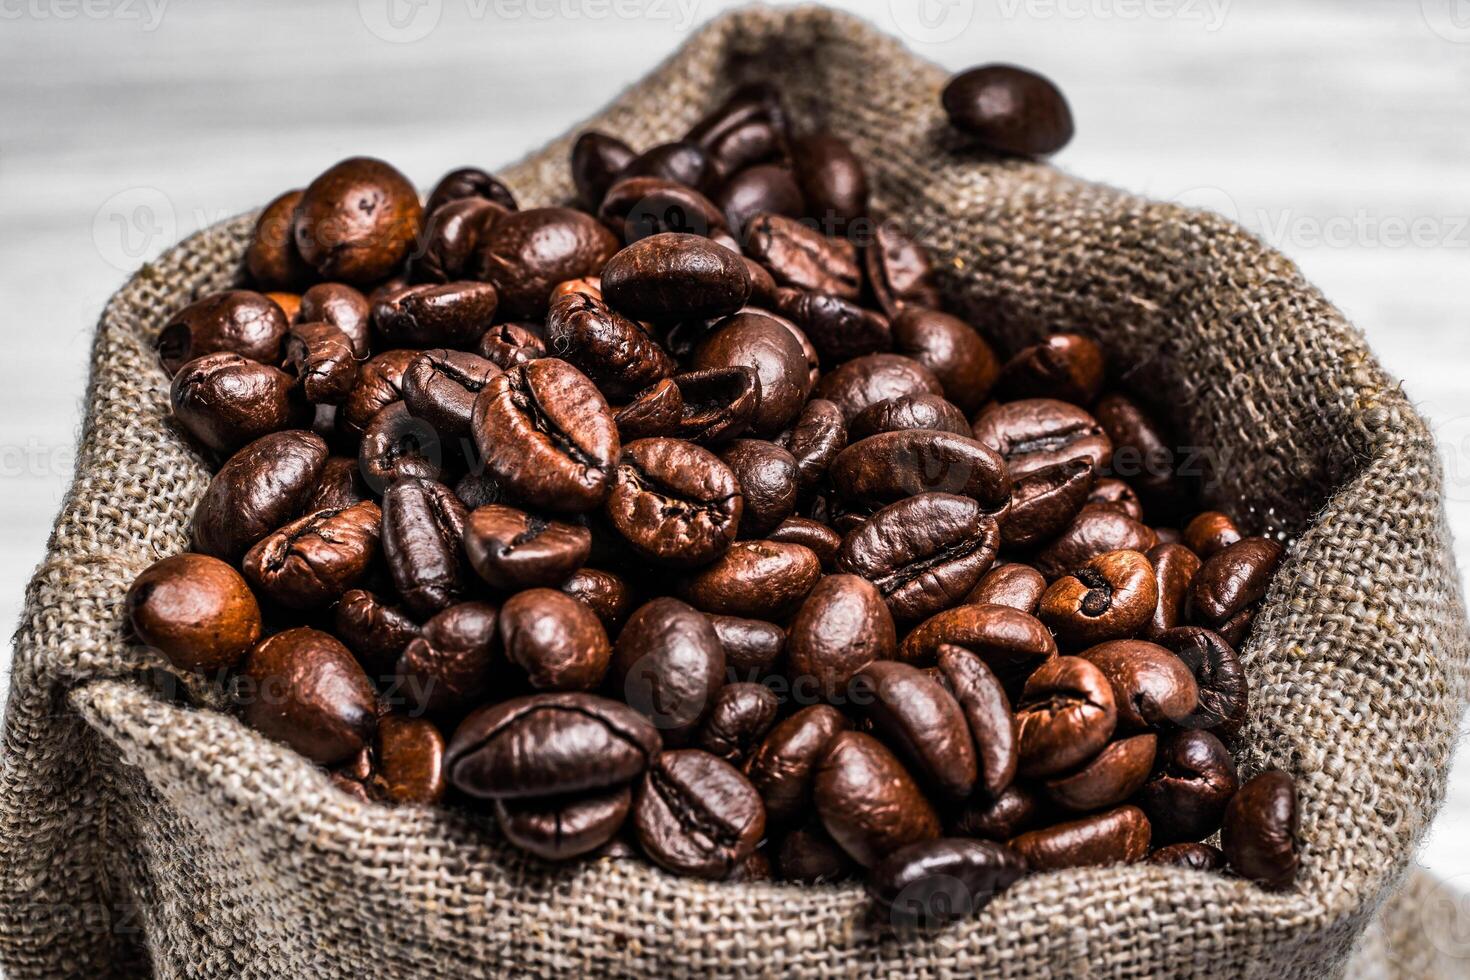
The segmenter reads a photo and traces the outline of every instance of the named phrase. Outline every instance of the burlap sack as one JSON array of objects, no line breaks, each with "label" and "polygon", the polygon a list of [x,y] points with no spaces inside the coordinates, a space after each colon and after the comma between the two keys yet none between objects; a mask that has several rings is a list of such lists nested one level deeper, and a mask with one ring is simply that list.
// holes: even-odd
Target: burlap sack
[{"label": "burlap sack", "polygon": [[[1139,866],[1067,872],[1025,879],[976,918],[932,938],[898,943],[866,932],[860,888],[711,884],[670,877],[634,860],[546,868],[501,845],[491,822],[461,813],[365,806],[334,790],[321,771],[224,714],[162,699],[141,676],[155,661],[121,639],[120,601],[132,577],[155,559],[186,549],[188,517],[209,473],[165,425],[168,386],[148,344],[172,309],[235,281],[251,215],[199,233],[142,270],[106,307],[98,332],[77,475],[27,599],[6,719],[0,814],[0,956],[10,977],[126,975],[308,977],[543,974],[678,976],[1001,975],[1244,975],[1280,978],[1338,973],[1377,911],[1403,882],[1410,858],[1437,808],[1466,689],[1467,635],[1442,507],[1439,467],[1427,428],[1352,329],[1285,259],[1221,218],[1139,199],[1026,162],[996,162],[957,150],[937,108],[943,73],[860,22],[824,10],[749,10],[719,19],[591,122],[642,147],[675,136],[742,78],[765,76],[785,86],[798,121],[846,134],[870,163],[879,208],[897,215],[937,254],[948,294],[1005,348],[1062,327],[1094,331],[1176,409],[1196,442],[1224,460],[1214,492],[1258,526],[1296,535],[1245,654],[1255,693],[1243,770],[1279,765],[1298,775],[1303,869],[1294,891],[1269,895],[1240,880]],[[1432,934],[1446,925],[1416,905],[1420,882],[1373,931],[1358,967],[1368,975],[1416,975],[1453,948]],[[548,203],[568,197],[568,135],[504,173],[522,202]]]}]

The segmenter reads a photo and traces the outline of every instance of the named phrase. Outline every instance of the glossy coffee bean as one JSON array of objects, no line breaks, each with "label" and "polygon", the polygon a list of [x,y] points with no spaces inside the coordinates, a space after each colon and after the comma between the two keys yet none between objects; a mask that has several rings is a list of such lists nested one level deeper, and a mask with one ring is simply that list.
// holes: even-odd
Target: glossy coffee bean
[{"label": "glossy coffee bean", "polygon": [[480,355],[506,371],[546,356],[546,349],[544,339],[539,332],[540,327],[517,323],[505,323],[491,326],[481,337],[477,349]]},{"label": "glossy coffee bean", "polygon": [[877,434],[850,444],[831,462],[830,477],[840,496],[859,508],[878,508],[922,494],[937,492],[974,498],[983,510],[994,511],[1003,506],[1010,497],[1010,486],[1004,463],[997,453],[972,438],[933,430],[904,430]]},{"label": "glossy coffee bean", "polygon": [[1247,781],[1231,801],[1226,811],[1221,837],[1221,847],[1231,870],[1270,889],[1285,889],[1294,881],[1299,864],[1297,848],[1298,812],[1296,786],[1291,776],[1279,770],[1268,770]]},{"label": "glossy coffee bean", "polygon": [[805,517],[793,516],[786,519],[767,535],[768,540],[805,546],[816,555],[824,571],[833,571],[841,544],[841,536],[825,525]]},{"label": "glossy coffee bean", "polygon": [[865,524],[847,536],[839,554],[838,567],[848,573],[859,575],[876,585],[897,620],[917,621],[959,602],[992,564],[999,544],[999,532],[995,520],[975,499],[940,493],[926,493],[893,503],[874,514]]},{"label": "glossy coffee bean", "polygon": [[346,591],[333,608],[333,634],[350,649],[372,678],[380,678],[392,673],[400,656],[409,643],[420,635],[420,625],[402,609],[386,603],[372,592],[362,589]]},{"label": "glossy coffee bean", "polygon": [[654,177],[687,185],[702,191],[710,189],[717,178],[716,168],[708,153],[699,144],[683,141],[656,144],[638,155],[616,176],[619,181],[636,177]]},{"label": "glossy coffee bean", "polygon": [[950,832],[957,836],[974,837],[998,841],[1005,841],[1038,824],[1048,812],[1046,802],[1026,784],[1016,783],[1008,787],[998,796],[991,798],[978,794],[950,820]]},{"label": "glossy coffee bean", "polygon": [[1219,551],[1203,563],[1191,583],[1189,597],[1189,611],[1202,625],[1219,626],[1264,598],[1283,553],[1281,546],[1272,540],[1261,537],[1248,537]]},{"label": "glossy coffee bean", "polygon": [[319,764],[329,766],[359,752],[372,738],[377,720],[376,693],[349,650],[327,633],[307,628],[293,628],[260,641],[248,654],[242,666],[239,693],[246,723],[273,740],[280,741]]},{"label": "glossy coffee bean", "polygon": [[1002,454],[1013,481],[1048,466],[1082,457],[1090,460],[1095,470],[1100,470],[1111,459],[1112,447],[1105,433],[1095,419],[1081,408],[1055,399],[1028,399],[995,405],[981,412],[974,424],[974,437]]},{"label": "glossy coffee bean", "polygon": [[513,594],[500,608],[499,630],[506,657],[525,672],[532,687],[539,690],[560,691],[592,690],[600,684],[611,662],[612,650],[603,626],[591,609],[561,591],[544,588],[533,588]]},{"label": "glossy coffee bean", "polygon": [[1061,642],[1076,648],[1088,647],[1109,640],[1124,639],[1138,634],[1151,619],[1158,603],[1158,590],[1153,567],[1143,554],[1127,550],[1104,553],[1052,583],[1042,598],[1037,616],[1056,633]]},{"label": "glossy coffee bean", "polygon": [[253,588],[279,604],[296,610],[327,606],[363,578],[378,550],[381,514],[378,505],[366,501],[340,511],[324,510],[299,518],[259,541],[245,555],[241,566]]},{"label": "glossy coffee bean", "polygon": [[304,510],[327,459],[327,448],[322,438],[299,429],[265,435],[236,452],[217,472],[196,507],[191,524],[193,547],[200,553],[235,562],[254,544]]},{"label": "glossy coffee bean", "polygon": [[351,339],[337,327],[327,322],[298,323],[289,330],[283,346],[282,365],[297,381],[305,398],[314,404],[339,404],[344,401],[357,381],[358,366]]},{"label": "glossy coffee bean", "polygon": [[423,238],[410,258],[411,280],[421,283],[445,283],[464,280],[471,274],[473,260],[482,240],[499,220],[509,213],[509,209],[481,197],[465,197],[445,202],[426,215]]},{"label": "glossy coffee bean", "polygon": [[911,844],[893,852],[872,868],[866,888],[879,910],[895,928],[932,930],[973,916],[1027,872],[1026,860],[1017,852],[995,842],[954,838],[942,838]]},{"label": "glossy coffee bean", "polygon": [[1189,584],[1201,565],[1198,555],[1182,544],[1161,543],[1149,551],[1147,556],[1154,567],[1158,599],[1154,612],[1142,635],[1146,638],[1157,641],[1158,636],[1183,625]]},{"label": "glossy coffee bean", "polygon": [[1094,340],[1077,334],[1057,333],[1049,336],[1041,342],[1021,349],[1002,367],[996,390],[998,397],[1007,401],[1042,398],[1059,400],[1087,407],[1099,396],[1105,377],[1105,361],[1102,349]]},{"label": "glossy coffee bean", "polygon": [[305,190],[295,214],[294,237],[298,253],[322,278],[355,286],[371,285],[386,278],[401,267],[420,231],[422,212],[418,196],[411,183],[396,169],[380,160],[358,157],[342,161],[319,175]]},{"label": "glossy coffee bean", "polygon": [[1219,828],[1227,806],[1239,786],[1235,765],[1228,749],[1212,734],[1202,731],[1181,731],[1162,737],[1152,773],[1139,794],[1138,802],[1150,819],[1156,843],[1204,840]]},{"label": "glossy coffee bean", "polygon": [[807,335],[825,363],[836,364],[854,357],[890,350],[893,342],[889,319],[880,312],[863,308],[853,301],[832,295],[781,287],[775,294],[777,311],[798,325]]},{"label": "glossy coffee bean", "polygon": [[389,715],[380,719],[377,729],[373,771],[368,781],[370,793],[376,798],[394,804],[432,805],[441,802],[447,786],[443,773],[444,738],[435,725],[426,719]]},{"label": "glossy coffee bean", "polygon": [[444,438],[466,437],[471,434],[474,403],[479,393],[502,369],[492,362],[469,352],[440,348],[422,352],[411,361],[402,378],[402,395],[409,412],[415,417],[423,420]]},{"label": "glossy coffee bean", "polygon": [[584,293],[571,293],[553,300],[547,319],[546,338],[549,352],[582,370],[610,399],[626,399],[674,373],[677,365],[641,325],[613,310],[605,302]]},{"label": "glossy coffee bean", "polygon": [[1178,506],[1184,495],[1176,472],[1179,461],[1176,457],[1174,440],[1146,410],[1133,399],[1118,393],[1105,394],[1093,405],[1092,412],[1107,433],[1114,447],[1113,473],[1124,479],[1152,504],[1173,508]]},{"label": "glossy coffee bean", "polygon": [[912,430],[936,430],[967,438],[971,436],[971,425],[961,410],[942,396],[920,393],[884,400],[868,407],[853,420],[850,433],[851,440],[857,441],[882,433]]},{"label": "glossy coffee bean", "polygon": [[794,333],[773,316],[754,311],[740,313],[724,320],[698,344],[691,362],[696,371],[741,366],[753,368],[758,380],[757,404],[750,421],[752,434],[768,438],[780,432],[796,418],[811,391],[806,355]]},{"label": "glossy coffee bean", "polygon": [[815,554],[803,546],[762,540],[737,541],[718,559],[691,575],[681,586],[682,594],[695,607],[712,614],[754,617],[766,615],[781,619],[803,602],[821,576],[821,565]]},{"label": "glossy coffee bean", "polygon": [[1045,156],[1056,152],[1070,142],[1074,132],[1073,120],[1065,98],[1055,85],[1043,76],[1019,67],[999,63],[974,68],[953,77],[944,89],[942,102],[951,124],[961,131],[973,137],[986,149],[997,153],[1025,156]]},{"label": "glossy coffee bean", "polygon": [[1095,481],[1095,472],[1087,459],[1075,459],[1045,467],[1028,474],[1015,481],[1011,489],[1010,507],[999,518],[1003,546],[1010,549],[1026,549],[1050,541],[1068,528],[1080,512]]},{"label": "glossy coffee bean", "polygon": [[847,877],[853,869],[852,863],[845,853],[830,838],[820,824],[815,822],[792,830],[783,836],[776,850],[776,870],[781,880],[809,884],[815,884],[839,881]]},{"label": "glossy coffee bean", "polygon": [[765,82],[742,85],[723,103],[700,120],[687,134],[686,139],[704,148],[721,172],[728,174],[758,163],[771,162],[784,158],[788,152],[788,124],[779,93]]},{"label": "glossy coffee bean", "polygon": [[1100,644],[1084,651],[1079,655],[1100,669],[1107,679],[1117,702],[1118,727],[1122,731],[1134,731],[1153,727],[1177,725],[1187,720],[1198,707],[1198,690],[1192,674],[1182,660],[1161,646],[1141,640],[1117,640]]},{"label": "glossy coffee bean", "polygon": [[625,785],[583,796],[559,796],[525,799],[496,799],[495,810],[501,832],[516,846],[547,861],[564,861],[592,852],[608,843],[626,823],[633,806],[633,790]]},{"label": "glossy coffee bean", "polygon": [[787,632],[779,626],[765,620],[723,615],[710,615],[710,620],[725,652],[729,677],[761,683],[771,676],[784,650]]},{"label": "glossy coffee bean", "polygon": [[187,553],[164,558],[145,569],[131,584],[124,600],[124,609],[136,638],[159,652],[181,670],[209,673],[234,667],[261,636],[261,612],[254,596],[235,568],[213,557]]},{"label": "glossy coffee bean", "polygon": [[1110,739],[1119,718],[1113,690],[1105,674],[1089,662],[1076,657],[1056,657],[1041,665],[1028,679],[1016,708],[1018,732],[1019,774],[1029,777],[1051,776],[1080,766],[1096,756]]},{"label": "glossy coffee bean", "polygon": [[250,442],[272,432],[295,427],[309,418],[304,402],[292,397],[293,378],[283,371],[233,353],[214,353],[189,361],[175,375],[169,392],[173,417],[186,432],[209,450],[226,456]]},{"label": "glossy coffee bean", "polygon": [[377,354],[361,365],[356,384],[341,407],[339,418],[344,429],[350,433],[360,435],[382,409],[402,399],[402,388],[405,372],[421,352],[410,350],[394,350]]},{"label": "glossy coffee bean", "polygon": [[1213,730],[1228,741],[1237,735],[1247,716],[1249,704],[1249,684],[1239,657],[1229,643],[1216,632],[1196,627],[1177,627],[1158,634],[1153,640],[1180,658],[1192,673],[1197,683],[1199,703],[1195,712],[1181,723],[1186,727]]},{"label": "glossy coffee bean", "polygon": [[1017,563],[996,564],[980,581],[965,599],[965,604],[992,605],[1002,605],[1030,614],[1036,611],[1047,584],[1045,578],[1031,566]]},{"label": "glossy coffee bean", "polygon": [[958,701],[945,687],[918,668],[892,661],[872,662],[855,675],[849,685],[849,698],[873,724],[875,731],[911,765],[918,776],[952,799],[968,798],[976,783],[978,767],[969,725]]},{"label": "glossy coffee bean", "polygon": [[245,257],[245,266],[254,284],[262,290],[297,289],[309,280],[313,272],[296,250],[293,231],[294,213],[303,195],[300,189],[281,194],[266,205],[258,218]]},{"label": "glossy coffee bean", "polygon": [[726,761],[699,749],[660,752],[650,765],[639,790],[633,817],[640,846],[655,863],[673,872],[708,879],[723,879],[752,854],[765,833],[766,819],[762,799],[744,775]]},{"label": "glossy coffee bean", "polygon": [[[1087,497],[1087,502],[1113,507],[1137,522],[1143,520],[1143,509],[1141,501],[1131,487],[1122,481],[1110,476],[1097,479]],[[1116,451],[1111,469],[1116,473]]]},{"label": "glossy coffee bean", "polygon": [[634,441],[625,446],[613,477],[605,511],[612,528],[633,551],[645,559],[677,567],[705,565],[725,554],[734,540],[744,511],[744,500],[733,472],[721,459],[702,447],[677,439],[655,438]]},{"label": "glossy coffee bean", "polygon": [[477,167],[463,167],[448,172],[436,185],[425,202],[425,214],[431,214],[451,201],[469,199],[488,200],[510,211],[517,210],[517,203],[510,189],[493,175]]},{"label": "glossy coffee bean", "polygon": [[328,322],[342,330],[352,341],[355,354],[360,360],[370,354],[370,327],[371,305],[366,297],[356,289],[343,283],[319,283],[306,290],[301,296],[296,322]]},{"label": "glossy coffee bean", "polygon": [[934,282],[931,261],[926,249],[907,235],[894,222],[885,222],[874,229],[871,243],[864,250],[864,261],[868,282],[881,309],[891,318],[897,317],[905,308],[936,310],[942,306],[942,299]]},{"label": "glossy coffee bean", "polygon": [[731,231],[737,235],[741,234],[753,217],[762,214],[771,214],[799,218],[805,211],[807,206],[800,187],[791,171],[783,166],[765,164],[744,169],[734,174],[715,191],[714,197]]},{"label": "glossy coffee bean", "polygon": [[617,177],[637,155],[625,142],[612,136],[594,131],[588,131],[581,134],[574,144],[571,154],[571,173],[580,201],[585,208],[595,211]]},{"label": "glossy coffee bean", "polygon": [[466,718],[455,732],[446,751],[446,771],[451,785],[476,798],[516,800],[620,787],[639,777],[661,747],[658,731],[643,716],[626,705],[585,693],[541,693],[483,706]]},{"label": "glossy coffee bean", "polygon": [[719,456],[730,468],[740,489],[744,505],[738,532],[745,537],[761,537],[779,526],[795,509],[799,484],[798,464],[791,453],[774,443],[762,440],[737,439],[721,447]]},{"label": "glossy coffee bean", "polygon": [[494,285],[499,298],[499,315],[504,318],[538,318],[545,315],[554,286],[564,281],[598,274],[620,245],[616,237],[592,216],[569,208],[551,207],[527,209],[503,216],[483,238],[472,266],[476,278]]},{"label": "glossy coffee bean", "polygon": [[246,290],[231,290],[212,294],[192,303],[172,316],[156,338],[154,345],[164,369],[172,376],[186,363],[207,354],[230,353],[265,364],[274,364],[279,361],[288,326],[288,320],[278,305],[262,294]]},{"label": "glossy coffee bean", "polygon": [[501,505],[489,505],[473,510],[465,521],[463,538],[465,552],[472,567],[492,587],[506,591],[561,584],[587,561],[591,548],[591,534],[586,527],[540,517],[515,508]]},{"label": "glossy coffee bean", "polygon": [[[1046,792],[1053,801],[1066,809],[1077,812],[1091,812],[1120,804],[1135,794],[1148,778],[1155,759],[1158,739],[1154,734],[1141,734],[1112,742],[1080,770],[1046,780]],[[1154,824],[1156,836],[1159,828]]]},{"label": "glossy coffee bean", "polygon": [[949,644],[963,648],[979,657],[1012,692],[1019,693],[1021,686],[1036,668],[1057,655],[1057,645],[1045,625],[1031,615],[1006,606],[965,604],[936,614],[918,625],[905,637],[897,658],[914,666],[926,667],[936,664],[942,645]]},{"label": "glossy coffee bean", "polygon": [[1192,518],[1183,530],[1184,543],[1203,560],[1207,560],[1220,551],[1240,541],[1243,536],[1233,520],[1227,515],[1218,511],[1205,511]]},{"label": "glossy coffee bean", "polygon": [[856,248],[845,240],[830,238],[796,219],[774,214],[762,214],[753,218],[746,227],[745,253],[767,267],[781,285],[857,300],[861,292],[862,276]]},{"label": "glossy coffee bean", "polygon": [[478,704],[488,691],[490,668],[496,656],[498,608],[489,602],[468,601],[447,608],[424,623],[419,635],[408,642],[399,656],[394,671],[393,691],[415,712],[454,715]]},{"label": "glossy coffee bean", "polygon": [[476,444],[488,472],[521,497],[553,511],[578,512],[595,509],[606,498],[620,444],[610,408],[591,381],[573,366],[556,358],[543,358],[495,376],[476,399],[472,424]]},{"label": "glossy coffee bean", "polygon": [[1022,834],[1009,842],[1009,847],[1023,855],[1032,871],[1049,871],[1071,868],[1142,862],[1148,852],[1150,830],[1147,818],[1137,807],[1123,806],[1102,813]]},{"label": "glossy coffee bean", "polygon": [[817,813],[830,837],[859,865],[869,868],[906,845],[937,838],[940,834],[939,818],[913,778],[888,749],[874,737],[849,730],[835,735],[818,765],[813,782],[813,800]]},{"label": "glossy coffee bean", "polygon": [[683,393],[672,379],[667,378],[655,383],[637,394],[615,414],[615,421],[621,440],[626,444],[639,439],[673,435],[680,427],[684,414]]},{"label": "glossy coffee bean", "polygon": [[807,212],[826,233],[836,235],[843,234],[850,223],[866,216],[868,212],[869,187],[863,163],[845,140],[829,132],[818,132],[792,141],[792,157],[795,174],[805,201]]},{"label": "glossy coffee bean", "polygon": [[945,397],[967,413],[972,413],[983,405],[1000,372],[999,361],[991,348],[970,325],[954,316],[934,310],[914,307],[904,310],[892,321],[894,352],[911,358],[930,370],[941,383]]},{"label": "glossy coffee bean", "polygon": [[707,615],[676,599],[662,596],[647,603],[633,613],[617,638],[612,667],[615,690],[632,707],[651,719],[668,745],[686,745],[713,708],[716,694],[726,681],[726,665],[723,647]]},{"label": "glossy coffee bean", "polygon": [[893,658],[897,642],[893,619],[879,590],[870,582],[853,574],[826,575],[812,588],[788,627],[786,650],[794,693],[808,696],[834,698],[844,693],[853,677],[872,662]]},{"label": "glossy coffee bean", "polygon": [[430,423],[413,415],[403,401],[397,401],[386,406],[378,412],[364,429],[358,455],[359,468],[366,483],[375,492],[382,493],[395,482],[407,479],[438,480],[443,471],[444,449],[439,432]]},{"label": "glossy coffee bean", "polygon": [[754,423],[761,400],[761,379],[755,368],[744,366],[714,368],[683,373],[672,379],[680,394],[682,415],[675,430],[670,435],[705,444],[713,444],[743,434]]},{"label": "glossy coffee bean", "polygon": [[890,399],[919,394],[944,395],[942,384],[932,371],[911,358],[896,354],[879,353],[851,359],[825,374],[816,387],[815,396],[835,403],[843,413],[844,420],[849,424],[871,406]]},{"label": "glossy coffee bean", "polygon": [[1148,864],[1202,871],[1218,871],[1224,867],[1225,861],[1223,853],[1212,845],[1196,843],[1178,843],[1164,846],[1152,852],[1147,859]]},{"label": "glossy coffee bean", "polygon": [[383,494],[381,543],[383,555],[398,591],[407,606],[419,616],[427,617],[464,599],[468,584],[463,554],[460,543],[464,535],[466,512],[464,506],[446,486],[429,480],[405,479],[392,484]]},{"label": "glossy coffee bean", "polygon": [[629,583],[617,574],[599,569],[584,567],[574,572],[559,585],[561,590],[591,608],[611,635],[621,628],[635,606],[633,590]]},{"label": "glossy coffee bean", "polygon": [[744,770],[763,800],[769,822],[774,825],[806,818],[810,815],[814,782],[818,764],[837,735],[850,727],[847,719],[836,709],[827,705],[813,705],[802,709],[776,725],[746,763]]},{"label": "glossy coffee bean", "polygon": [[633,177],[613,184],[597,209],[598,218],[627,244],[664,233],[677,233],[705,237],[726,227],[726,217],[719,205],[692,187],[656,177]]},{"label": "glossy coffee bean", "polygon": [[764,684],[740,682],[727,684],[721,688],[708,716],[695,736],[694,746],[738,767],[763,740],[776,720],[779,708],[779,697]]},{"label": "glossy coffee bean", "polygon": [[969,734],[973,741],[977,763],[977,787],[990,797],[998,797],[1013,781],[1018,763],[1016,730],[1009,700],[999,680],[979,656],[959,646],[944,644],[939,649],[936,664],[938,678],[959,704],[967,723]]},{"label": "glossy coffee bean", "polygon": [[1067,528],[1031,556],[1030,563],[1049,580],[1054,580],[1106,553],[1125,550],[1146,553],[1158,543],[1157,533],[1113,507],[1107,505],[1087,504],[1080,510]]},{"label": "glossy coffee bean", "polygon": [[343,509],[368,498],[372,494],[362,477],[357,459],[330,455],[323,465],[315,486],[311,491],[306,504],[299,512],[306,513],[324,509]]},{"label": "glossy coffee bean", "polygon": [[498,296],[493,285],[479,282],[457,281],[405,286],[389,291],[375,302],[372,309],[373,327],[383,347],[459,348],[471,346],[489,326],[497,308]]},{"label": "glossy coffee bean", "polygon": [[785,441],[785,446],[796,460],[800,487],[803,492],[809,492],[823,480],[831,463],[846,445],[848,437],[845,419],[841,410],[835,403],[819,398],[811,398],[802,409]]},{"label": "glossy coffee bean", "polygon": [[707,319],[731,315],[743,306],[750,293],[750,280],[740,256],[697,235],[665,233],[639,240],[611,257],[602,272],[602,288],[609,304],[622,313],[636,318],[664,321],[680,319]]}]

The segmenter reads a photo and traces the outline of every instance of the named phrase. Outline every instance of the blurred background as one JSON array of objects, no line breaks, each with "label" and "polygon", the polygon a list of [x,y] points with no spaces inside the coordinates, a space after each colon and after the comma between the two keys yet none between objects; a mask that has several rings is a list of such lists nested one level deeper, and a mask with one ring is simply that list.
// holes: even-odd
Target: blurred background
[{"label": "blurred background", "polygon": [[[0,620],[11,628],[71,474],[93,326],[106,299],[132,271],[178,239],[299,185],[341,157],[358,154],[384,156],[426,189],[454,165],[500,166],[568,128],[659,62],[706,19],[739,5],[730,0],[158,0],[0,0],[0,293],[4,298],[4,380],[0,392]],[[1470,1],[1442,0],[851,0],[841,3],[952,70],[994,60],[1020,63],[1054,78],[1072,103],[1079,136],[1054,162],[1070,172],[1142,193],[1224,212],[1290,256],[1361,329],[1440,434],[1462,566],[1470,555],[1470,180]],[[1461,755],[1447,806],[1420,856],[1421,863],[1470,894],[1470,766]]]}]

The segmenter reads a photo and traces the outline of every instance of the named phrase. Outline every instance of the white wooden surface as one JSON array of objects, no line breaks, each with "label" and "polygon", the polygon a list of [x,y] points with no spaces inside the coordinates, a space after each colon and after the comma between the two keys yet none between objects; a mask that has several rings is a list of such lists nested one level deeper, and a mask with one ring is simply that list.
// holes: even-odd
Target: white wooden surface
[{"label": "white wooden surface", "polygon": [[[657,62],[697,23],[735,4],[706,0],[282,0],[232,4],[194,0],[0,0],[0,266],[5,382],[0,388],[0,621],[16,622],[25,585],[69,478],[92,324],[104,301],[130,270],[180,236],[266,200],[350,153],[380,154],[426,186],[453,165],[504,163],[557,133]],[[1057,162],[1078,173],[1147,193],[1226,211],[1286,250],[1359,326],[1445,437],[1453,522],[1462,541],[1470,540],[1470,326],[1465,285],[1470,275],[1470,5],[1463,0],[855,0],[846,4],[952,68],[1001,59],[1037,67],[1063,85],[1079,121],[1079,137]],[[1470,765],[1459,766],[1449,803],[1420,858],[1437,872],[1470,883]]]}]

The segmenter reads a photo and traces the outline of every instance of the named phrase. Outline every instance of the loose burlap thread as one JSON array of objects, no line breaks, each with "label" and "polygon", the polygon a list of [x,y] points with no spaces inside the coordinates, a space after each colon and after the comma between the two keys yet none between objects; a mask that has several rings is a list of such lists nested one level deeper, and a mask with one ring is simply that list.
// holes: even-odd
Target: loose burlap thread
[{"label": "loose burlap thread", "polygon": [[[934,251],[947,297],[1005,350],[1058,329],[1094,334],[1217,461],[1211,492],[1255,529],[1287,532],[1292,544],[1243,654],[1254,686],[1242,772],[1279,765],[1298,777],[1303,870],[1293,890],[1272,894],[1230,877],[1143,866],[1077,870],[1024,879],[975,918],[932,937],[900,941],[868,931],[861,888],[707,883],[670,877],[639,861],[607,860],[551,868],[504,845],[490,820],[467,813],[364,805],[333,789],[322,771],[221,713],[166,698],[146,676],[159,662],[122,638],[121,598],[134,575],[156,559],[186,549],[190,514],[210,474],[167,424],[167,381],[150,347],[167,315],[195,297],[237,282],[251,214],[198,233],[143,269],[108,304],[99,325],[76,477],[30,590],[16,648],[0,772],[0,958],[9,976],[435,976],[525,974],[726,977],[872,975],[1317,977],[1351,971],[1366,976],[1449,975],[1457,949],[1436,934],[1452,927],[1432,882],[1404,876],[1439,802],[1465,694],[1470,645],[1445,523],[1439,467],[1429,430],[1343,318],[1287,260],[1224,219],[1088,184],[1040,164],[983,158],[947,131],[936,98],[944,73],[856,19],[821,9],[748,9],[717,19],[589,123],[641,147],[675,137],[741,79],[768,78],[784,87],[797,121],[846,135],[871,167],[876,203]],[[567,153],[578,128],[503,174],[526,205],[568,199]]]}]

